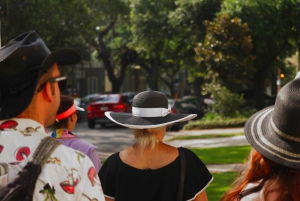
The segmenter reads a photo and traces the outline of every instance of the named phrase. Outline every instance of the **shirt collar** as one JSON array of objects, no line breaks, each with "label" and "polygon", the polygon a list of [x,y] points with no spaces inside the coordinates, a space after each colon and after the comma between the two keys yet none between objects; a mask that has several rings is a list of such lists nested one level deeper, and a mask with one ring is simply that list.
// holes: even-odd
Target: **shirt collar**
[{"label": "shirt collar", "polygon": [[13,118],[11,119],[1,120],[0,123],[0,129],[14,129],[20,131],[28,130],[29,131],[43,133],[47,134],[47,132],[42,124],[39,123],[31,119],[19,118]]}]

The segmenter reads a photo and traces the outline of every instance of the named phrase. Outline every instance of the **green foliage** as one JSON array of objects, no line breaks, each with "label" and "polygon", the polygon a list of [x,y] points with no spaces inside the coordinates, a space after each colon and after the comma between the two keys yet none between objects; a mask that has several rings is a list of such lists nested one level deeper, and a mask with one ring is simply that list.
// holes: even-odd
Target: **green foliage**
[{"label": "green foliage", "polygon": [[[253,55],[255,56],[254,65],[255,70],[253,80],[249,85],[254,91],[256,99],[256,108],[260,109],[264,107],[264,97],[263,95],[267,78],[270,74],[274,74],[277,72],[277,68],[281,65],[282,61],[290,52],[292,48],[290,37],[291,29],[293,26],[290,19],[294,18],[295,20],[299,17],[288,9],[285,9],[290,2],[297,2],[292,0],[284,0],[286,1],[278,0],[225,0],[222,5],[222,9],[221,13],[229,14],[230,16],[239,18],[248,25],[252,39],[252,42],[254,46],[253,51]],[[293,6],[299,7],[298,2],[297,4]]]},{"label": "green foliage", "polygon": [[233,93],[225,87],[220,85],[217,80],[214,79],[211,84],[206,84],[203,86],[203,90],[205,94],[212,94],[214,101],[210,106],[212,108],[212,112],[223,117],[235,117],[237,112],[244,103],[243,95],[238,95],[240,94]]},{"label": "green foliage", "polygon": [[227,118],[223,119],[223,118],[211,120],[210,121],[206,120],[207,121],[202,120],[196,121],[191,121],[188,123],[184,125],[183,130],[192,130],[203,129],[222,128],[242,127],[243,127],[248,119],[246,118],[238,117],[240,118]]},{"label": "green foliage", "polygon": [[225,87],[221,87],[221,89],[219,90],[213,90],[212,92],[213,98],[214,96],[215,101],[212,105],[211,103],[212,111],[224,117],[231,117],[235,115],[235,111],[237,111],[244,102],[243,95],[239,95],[231,92]]},{"label": "green foliage", "polygon": [[[216,13],[220,11],[221,4],[221,0],[178,0],[174,3],[176,4],[176,9],[170,12],[169,17],[169,22],[173,27],[177,27],[182,31],[180,32],[185,34],[185,40],[187,40],[191,43],[188,45],[192,45],[195,41],[200,40],[202,41],[205,36],[205,27],[203,22],[206,20],[212,20],[215,16]],[[191,46],[188,48],[192,48]],[[193,32],[194,34],[190,33]]]},{"label": "green foliage", "polygon": [[194,121],[190,121],[186,124],[184,125],[183,130],[192,130],[203,129],[220,128],[241,127],[243,127],[246,122],[249,118],[251,116],[257,111],[253,109],[248,109],[250,110],[245,110],[235,111],[235,113],[233,117],[223,117],[217,114],[213,113],[206,113],[204,117],[202,119]]},{"label": "green foliage", "polygon": [[67,47],[77,49],[86,47],[86,39],[90,37],[90,32],[92,23],[92,18],[90,10],[86,1],[77,0],[67,1],[60,1],[54,0],[50,1],[46,0],[11,0],[7,1],[3,1],[1,5],[1,9],[3,13],[1,16],[2,32],[2,43],[4,44],[8,43],[8,41],[22,33],[32,30],[34,30],[38,32],[52,51],[60,48]]},{"label": "green foliage", "polygon": [[[206,20],[211,20],[215,15],[215,13],[220,11],[221,0],[181,0],[177,1],[167,0],[162,1],[144,0],[137,1],[132,1],[130,17],[132,25],[131,29],[133,37],[131,45],[134,48],[139,52],[139,58],[145,60],[152,71],[148,73],[151,74],[151,82],[156,79],[155,77],[161,76],[161,78],[172,91],[172,85],[174,88],[174,75],[181,69],[186,69],[195,66],[193,44],[198,40],[202,40],[204,36],[203,21]],[[158,74],[153,77],[152,72],[159,72]]]},{"label": "green foliage", "polygon": [[247,80],[251,79],[254,69],[252,63],[254,58],[251,53],[253,48],[252,41],[247,24],[242,22],[239,18],[232,18],[227,14],[219,16],[212,21],[205,21],[206,35],[203,43],[198,43],[195,49],[196,53],[195,59],[199,64],[195,70],[199,70],[200,69],[217,73],[222,84],[232,90],[241,87],[246,84]]},{"label": "green foliage", "polygon": [[138,1],[133,1],[131,5],[130,19],[132,23],[131,30],[133,35],[133,39],[132,44],[138,52],[145,52],[148,58],[155,56],[163,56],[163,52],[167,47],[168,39],[172,37],[174,33],[174,29],[168,25],[168,18],[169,12],[175,8],[174,1],[170,0],[159,1],[147,0],[142,0]]},{"label": "green foliage", "polygon": [[212,173],[212,174],[214,178],[213,182],[207,187],[206,191],[208,199],[209,200],[215,201],[220,200],[227,190],[229,190],[230,186],[235,180],[237,177],[239,173],[237,172],[228,172],[224,173]]},{"label": "green foliage", "polygon": [[[298,20],[300,17],[300,10],[299,1],[291,0],[286,0],[282,7],[284,13],[289,13],[289,15],[286,15],[286,25],[287,23],[290,30],[289,33],[292,43],[291,41],[292,44],[299,53],[300,49],[300,21]],[[296,67],[296,72],[300,70],[300,62],[299,64],[300,58],[300,54],[297,54],[298,59],[298,63]],[[288,77],[284,77],[286,78],[282,80],[283,85],[287,83],[287,80],[292,80],[293,78],[292,79],[288,79]],[[284,69],[287,71],[291,69],[289,68]],[[288,75],[287,73],[284,74]]]}]

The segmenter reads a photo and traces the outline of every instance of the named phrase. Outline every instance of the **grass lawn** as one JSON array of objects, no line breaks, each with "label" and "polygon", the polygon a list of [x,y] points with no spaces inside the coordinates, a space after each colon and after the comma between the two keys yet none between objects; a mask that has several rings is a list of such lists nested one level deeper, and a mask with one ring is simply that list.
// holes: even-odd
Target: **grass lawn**
[{"label": "grass lawn", "polygon": [[206,189],[206,193],[208,197],[208,200],[213,201],[219,201],[220,199],[230,187],[230,186],[233,182],[237,178],[238,174],[237,172],[229,172],[227,173],[213,173],[214,180],[211,183]]},{"label": "grass lawn", "polygon": [[217,138],[225,137],[240,136],[245,134],[242,131],[241,133],[237,133],[221,134],[207,134],[191,136],[182,136],[174,137],[170,139],[166,140],[168,141],[179,140],[187,140],[200,139]]},{"label": "grass lawn", "polygon": [[234,147],[227,147],[207,148],[190,148],[206,165],[209,164],[226,164],[239,163],[243,163],[246,161],[252,147],[248,146],[236,146]]}]

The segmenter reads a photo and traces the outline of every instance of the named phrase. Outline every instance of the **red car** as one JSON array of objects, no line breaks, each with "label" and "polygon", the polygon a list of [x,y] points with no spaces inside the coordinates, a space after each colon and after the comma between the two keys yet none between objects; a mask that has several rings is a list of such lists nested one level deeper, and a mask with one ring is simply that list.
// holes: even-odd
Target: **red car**
[{"label": "red car", "polygon": [[95,124],[99,124],[103,127],[108,123],[112,123],[112,121],[107,118],[104,114],[106,111],[121,112],[126,112],[131,113],[132,109],[132,105],[128,102],[128,97],[121,94],[104,94],[99,96],[100,97],[96,99],[92,102],[91,102],[87,108],[87,113],[88,127],[90,128],[94,128]]}]

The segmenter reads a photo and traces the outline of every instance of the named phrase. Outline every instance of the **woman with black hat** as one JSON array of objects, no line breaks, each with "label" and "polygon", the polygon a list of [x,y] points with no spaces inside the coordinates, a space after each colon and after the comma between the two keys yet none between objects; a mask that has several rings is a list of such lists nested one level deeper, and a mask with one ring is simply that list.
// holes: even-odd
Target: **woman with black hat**
[{"label": "woman with black hat", "polygon": [[258,200],[269,201],[300,201],[300,80],[297,76],[296,79],[285,85],[279,92],[277,96],[275,105],[264,109],[253,115],[247,122],[244,129],[246,138],[252,147],[248,162],[232,188],[223,196],[222,201],[254,201]]},{"label": "woman with black hat", "polygon": [[137,142],[131,146],[121,151],[110,156],[106,161],[100,171],[99,175],[106,200],[138,200],[149,201],[182,200],[207,200],[205,189],[213,179],[212,176],[200,159],[191,151],[185,148],[176,148],[163,143],[163,139],[168,126],[177,122],[187,121],[196,117],[196,114],[171,114],[166,95],[157,91],[146,91],[138,94],[134,97],[132,105],[132,113],[126,113],[106,112],[105,114],[109,119],[118,124],[132,129]]},{"label": "woman with black hat", "polygon": [[84,153],[91,159],[95,167],[97,172],[99,172],[101,165],[97,152],[97,147],[90,143],[82,140],[76,137],[72,132],[76,125],[78,116],[80,111],[84,111],[84,109],[77,106],[74,101],[73,97],[68,96],[64,95],[61,95],[61,99],[60,104],[56,117],[56,121],[53,126],[54,130],[51,136],[55,138],[60,141],[63,145],[67,146],[79,151],[78,154]]}]

